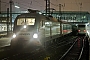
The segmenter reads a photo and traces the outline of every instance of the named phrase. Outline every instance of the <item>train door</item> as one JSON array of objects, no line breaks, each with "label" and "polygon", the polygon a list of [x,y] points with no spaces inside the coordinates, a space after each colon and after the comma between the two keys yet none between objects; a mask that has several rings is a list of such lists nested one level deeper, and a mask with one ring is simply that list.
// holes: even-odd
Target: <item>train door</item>
[{"label": "train door", "polygon": [[45,27],[45,37],[53,36],[52,35],[52,25],[51,27],[52,23],[53,22],[46,20],[44,21]]},{"label": "train door", "polygon": [[45,37],[45,27],[44,22],[45,21],[41,20],[39,26],[39,30],[38,28],[39,32],[40,37]]}]

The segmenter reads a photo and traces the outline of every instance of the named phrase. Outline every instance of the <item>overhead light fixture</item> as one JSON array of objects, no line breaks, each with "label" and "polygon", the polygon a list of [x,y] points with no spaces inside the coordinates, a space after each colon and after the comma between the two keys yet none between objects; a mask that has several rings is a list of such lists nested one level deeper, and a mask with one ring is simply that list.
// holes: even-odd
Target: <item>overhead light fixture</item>
[{"label": "overhead light fixture", "polygon": [[40,11],[39,14],[42,14]]},{"label": "overhead light fixture", "polygon": [[20,7],[15,5],[15,8],[20,8]]}]

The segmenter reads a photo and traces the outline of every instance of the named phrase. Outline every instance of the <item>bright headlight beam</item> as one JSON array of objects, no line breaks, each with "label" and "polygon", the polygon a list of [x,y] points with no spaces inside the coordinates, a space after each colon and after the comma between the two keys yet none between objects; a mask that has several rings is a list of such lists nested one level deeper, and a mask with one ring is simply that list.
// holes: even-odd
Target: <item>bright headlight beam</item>
[{"label": "bright headlight beam", "polygon": [[13,37],[14,39],[16,36],[16,34],[14,34]]},{"label": "bright headlight beam", "polygon": [[34,38],[38,38],[38,34],[34,34],[33,37]]},{"label": "bright headlight beam", "polygon": [[26,25],[24,25],[24,28],[26,28]]}]

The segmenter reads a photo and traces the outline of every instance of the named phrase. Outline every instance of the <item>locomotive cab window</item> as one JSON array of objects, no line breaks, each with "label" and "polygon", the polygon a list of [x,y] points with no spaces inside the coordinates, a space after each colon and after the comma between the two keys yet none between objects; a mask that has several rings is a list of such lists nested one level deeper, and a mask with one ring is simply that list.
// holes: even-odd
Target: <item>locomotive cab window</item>
[{"label": "locomotive cab window", "polygon": [[23,18],[19,18],[17,21],[17,25],[24,25],[25,23],[25,19]]},{"label": "locomotive cab window", "polygon": [[78,25],[78,27],[85,27],[85,25]]},{"label": "locomotive cab window", "polygon": [[19,18],[17,21],[17,25],[34,25],[35,23],[35,18]]},{"label": "locomotive cab window", "polygon": [[26,24],[29,25],[34,25],[35,23],[35,18],[26,18]]}]

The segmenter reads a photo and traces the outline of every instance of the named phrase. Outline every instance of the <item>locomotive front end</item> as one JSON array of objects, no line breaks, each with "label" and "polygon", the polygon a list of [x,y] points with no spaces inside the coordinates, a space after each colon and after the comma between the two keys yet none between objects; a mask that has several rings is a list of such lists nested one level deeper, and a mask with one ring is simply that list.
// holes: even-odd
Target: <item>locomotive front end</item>
[{"label": "locomotive front end", "polygon": [[22,17],[18,18],[17,19],[14,24],[13,34],[11,42],[12,47],[14,45],[23,45],[30,44],[34,42],[35,45],[38,41],[39,44],[39,37],[36,27],[37,29],[36,25],[36,21],[34,17],[32,18],[28,17],[20,18]]}]

